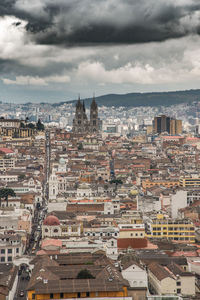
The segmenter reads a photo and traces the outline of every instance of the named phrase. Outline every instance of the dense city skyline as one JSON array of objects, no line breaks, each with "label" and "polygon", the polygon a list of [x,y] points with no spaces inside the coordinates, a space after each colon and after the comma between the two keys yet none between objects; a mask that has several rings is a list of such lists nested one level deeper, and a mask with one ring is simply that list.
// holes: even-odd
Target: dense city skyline
[{"label": "dense city skyline", "polygon": [[48,101],[53,102],[76,99],[79,92],[83,98],[90,97],[94,90],[97,96],[102,94],[113,93],[143,92],[194,89],[199,87],[200,64],[199,59],[199,26],[200,4],[196,1],[169,1],[165,4],[161,1],[144,1],[137,2],[133,1],[90,1],[63,1],[39,0],[35,1],[17,0],[10,1],[2,0],[0,6],[0,61],[1,69],[0,78],[1,100],[15,102],[38,101]]}]

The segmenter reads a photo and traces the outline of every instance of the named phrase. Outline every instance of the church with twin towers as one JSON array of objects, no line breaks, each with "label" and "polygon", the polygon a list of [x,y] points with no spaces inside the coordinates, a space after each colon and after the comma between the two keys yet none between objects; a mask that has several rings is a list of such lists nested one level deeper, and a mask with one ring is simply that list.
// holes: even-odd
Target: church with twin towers
[{"label": "church with twin towers", "polygon": [[97,134],[99,131],[100,126],[101,122],[98,117],[98,107],[94,97],[90,106],[90,117],[89,121],[86,112],[84,101],[82,102],[79,96],[79,98],[76,105],[76,109],[75,116],[73,120],[73,127],[72,131],[75,133],[84,134]]}]

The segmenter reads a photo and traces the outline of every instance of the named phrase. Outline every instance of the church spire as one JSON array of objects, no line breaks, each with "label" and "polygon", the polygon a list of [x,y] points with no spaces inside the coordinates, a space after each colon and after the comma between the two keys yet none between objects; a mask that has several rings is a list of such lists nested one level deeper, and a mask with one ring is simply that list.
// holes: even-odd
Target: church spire
[{"label": "church spire", "polygon": [[93,99],[91,105],[91,109],[96,109],[97,108],[97,104],[95,100],[95,93],[93,93]]},{"label": "church spire", "polygon": [[80,95],[79,93],[78,100],[78,101],[76,105],[77,108],[82,108],[82,104],[80,100]]}]

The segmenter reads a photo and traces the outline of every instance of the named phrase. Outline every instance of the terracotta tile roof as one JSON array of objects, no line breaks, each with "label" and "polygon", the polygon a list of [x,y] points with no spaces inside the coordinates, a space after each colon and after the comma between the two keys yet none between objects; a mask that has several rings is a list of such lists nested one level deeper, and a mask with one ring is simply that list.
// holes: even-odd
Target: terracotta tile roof
[{"label": "terracotta tile roof", "polygon": [[11,149],[7,148],[0,148],[0,152],[2,152],[6,154],[14,153],[15,152]]},{"label": "terracotta tile roof", "polygon": [[126,249],[130,247],[134,249],[138,249],[139,247],[139,249],[147,247],[147,239],[145,238],[119,238],[117,241],[117,245],[119,249]]},{"label": "terracotta tile roof", "polygon": [[[82,254],[75,254],[65,255],[65,258],[71,258],[75,257],[79,262],[78,264],[72,264],[58,265],[58,258],[57,261],[44,256],[37,261],[34,269],[32,273],[31,279],[28,286],[28,290],[35,290],[36,294],[62,293],[85,292],[112,291],[123,291],[123,286],[129,286],[128,282],[124,280],[120,272],[110,263],[108,259],[104,261],[104,255],[96,255],[86,254]],[[87,269],[93,275],[94,279],[77,279],[78,274],[82,269]],[[87,260],[93,258],[93,262],[88,260],[88,263],[80,264],[84,256]]]},{"label": "terracotta tile roof", "polygon": [[47,239],[43,240],[41,247],[42,248],[49,246],[50,246],[54,245],[52,246],[62,247],[62,242],[61,240],[53,239]]},{"label": "terracotta tile roof", "polygon": [[154,262],[155,263],[151,263],[148,267],[149,270],[153,273],[156,278],[160,281],[168,277],[173,278],[173,275],[164,267],[159,264]]}]

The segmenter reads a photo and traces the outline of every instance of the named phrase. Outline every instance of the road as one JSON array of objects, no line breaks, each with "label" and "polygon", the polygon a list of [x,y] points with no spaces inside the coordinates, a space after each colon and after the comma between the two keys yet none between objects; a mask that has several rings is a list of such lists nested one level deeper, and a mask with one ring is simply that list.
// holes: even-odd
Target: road
[{"label": "road", "polygon": [[[14,299],[15,300],[25,300],[27,299],[26,294],[26,290],[28,282],[28,280],[24,279],[22,281],[22,276],[19,276],[18,278],[18,282],[16,295]],[[22,298],[20,295],[20,291],[24,291],[24,295]]]},{"label": "road", "polygon": [[[33,256],[40,248],[41,241],[42,237],[42,230],[41,232],[42,223],[47,214],[47,210],[49,195],[49,190],[48,186],[50,167],[50,132],[46,130],[46,152],[44,169],[45,175],[44,185],[43,192],[43,200],[41,206],[35,208],[34,215],[32,219],[32,229],[25,253],[29,256]],[[19,300],[17,299],[25,300],[26,298],[26,289],[29,281],[27,279],[23,279],[23,275],[19,275],[18,279],[18,283],[14,300]],[[20,291],[24,291],[24,296],[20,296]]]}]

